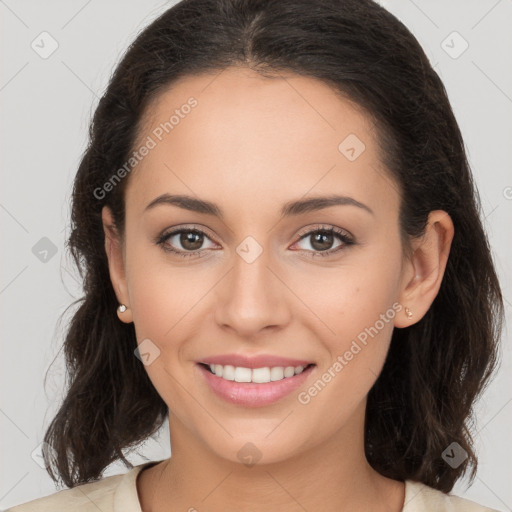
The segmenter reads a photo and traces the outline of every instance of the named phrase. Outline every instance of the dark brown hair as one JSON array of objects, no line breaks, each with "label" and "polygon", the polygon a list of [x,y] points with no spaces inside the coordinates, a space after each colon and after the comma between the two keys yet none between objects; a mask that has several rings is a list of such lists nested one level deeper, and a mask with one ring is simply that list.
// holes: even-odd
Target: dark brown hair
[{"label": "dark brown hair", "polygon": [[[360,106],[377,125],[383,162],[401,190],[400,226],[405,252],[411,239],[422,235],[430,210],[445,210],[452,218],[456,231],[441,288],[425,317],[409,327],[394,330],[389,352],[382,372],[368,396],[365,430],[366,458],[383,475],[399,480],[412,479],[446,492],[471,466],[473,479],[477,463],[470,432],[474,401],[484,388],[497,364],[497,347],[503,319],[502,297],[481,217],[481,206],[468,163],[462,137],[443,85],[414,36],[399,20],[371,0],[184,0],[166,11],[137,36],[117,67],[97,107],[90,127],[89,142],[75,177],[72,200],[72,230],[67,243],[84,283],[84,296],[72,318],[64,343],[69,385],[62,405],[46,431],[43,454],[51,477],[71,487],[100,478],[106,466],[119,459],[131,467],[122,450],[132,449],[157,431],[168,415],[167,406],[154,388],[141,362],[133,355],[137,344],[133,325],[120,322],[116,315],[117,301],[109,276],[101,214],[104,205],[111,207],[118,232],[124,233],[124,193],[128,177],[99,199],[95,193],[127,161],[133,149],[142,117],[150,102],[178,78],[243,65],[269,77],[287,71],[321,80]],[[469,454],[465,462],[454,470],[440,455],[454,441]]]}]

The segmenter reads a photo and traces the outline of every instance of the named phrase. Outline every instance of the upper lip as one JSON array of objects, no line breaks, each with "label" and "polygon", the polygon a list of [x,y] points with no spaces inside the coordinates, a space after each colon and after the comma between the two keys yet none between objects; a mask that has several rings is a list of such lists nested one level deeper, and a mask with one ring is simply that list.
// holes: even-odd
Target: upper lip
[{"label": "upper lip", "polygon": [[229,365],[254,369],[255,368],[272,367],[306,366],[313,363],[311,361],[288,358],[266,354],[262,354],[254,356],[247,356],[240,354],[225,354],[204,358],[199,361],[198,362],[210,365],[210,364]]}]

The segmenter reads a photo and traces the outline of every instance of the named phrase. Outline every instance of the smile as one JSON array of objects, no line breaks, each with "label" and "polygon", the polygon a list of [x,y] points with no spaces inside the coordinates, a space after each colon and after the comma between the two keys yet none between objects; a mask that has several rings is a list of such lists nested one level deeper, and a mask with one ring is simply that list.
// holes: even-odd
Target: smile
[{"label": "smile", "polygon": [[195,366],[203,377],[208,389],[216,396],[231,404],[246,407],[260,407],[273,404],[289,395],[299,387],[304,384],[316,367],[315,364],[281,367],[267,367],[251,368],[228,365],[197,363]]},{"label": "smile", "polygon": [[255,368],[253,369],[244,367],[229,365],[212,364],[207,366],[213,374],[226,380],[231,381],[242,382],[265,383],[277,381],[292,377],[303,372],[305,367],[300,365],[295,367],[291,366],[284,367],[280,366]]}]

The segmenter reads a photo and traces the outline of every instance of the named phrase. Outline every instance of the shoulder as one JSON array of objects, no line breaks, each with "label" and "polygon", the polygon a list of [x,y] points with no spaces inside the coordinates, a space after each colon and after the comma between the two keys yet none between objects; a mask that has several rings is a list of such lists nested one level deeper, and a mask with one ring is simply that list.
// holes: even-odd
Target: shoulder
[{"label": "shoulder", "polygon": [[97,481],[76,486],[70,489],[65,489],[50,495],[43,497],[10,508],[5,512],[99,512],[117,512],[117,510],[123,510],[127,512],[140,512],[140,505],[138,499],[136,484],[136,477],[143,468],[155,462],[150,462],[133,467],[127,473],[106,477]]},{"label": "shoulder", "polygon": [[69,510],[84,512],[95,511],[101,510],[105,512],[113,510],[113,496],[123,475],[114,475],[95,482],[84,484],[68,489],[62,490],[53,494],[33,500],[9,509],[8,512],[40,512],[53,511],[55,512]]},{"label": "shoulder", "polygon": [[432,510],[436,510],[436,512],[499,512],[493,509],[483,506],[464,498],[444,493],[438,490],[425,485],[423,483],[410,480],[406,480],[405,484],[405,498],[404,507],[402,512],[426,512]]}]

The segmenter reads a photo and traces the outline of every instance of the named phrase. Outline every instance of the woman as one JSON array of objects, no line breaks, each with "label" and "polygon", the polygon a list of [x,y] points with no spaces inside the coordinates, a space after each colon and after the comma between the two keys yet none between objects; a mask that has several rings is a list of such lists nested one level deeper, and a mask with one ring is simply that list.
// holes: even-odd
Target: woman
[{"label": "woman", "polygon": [[[467,470],[474,477],[477,461],[469,429],[472,406],[495,368],[503,304],[461,135],[442,84],[415,38],[395,17],[370,0],[185,0],[168,10],[139,35],[118,66],[95,113],[88,146],[75,179],[69,247],[84,277],[85,296],[72,321],[64,343],[71,382],[64,401],[46,434],[44,455],[51,477],[71,488],[11,509],[19,512],[50,510],[108,511],[221,510],[482,511],[490,509],[446,493]],[[100,479],[105,467],[119,459],[131,466],[122,453],[153,435],[168,416],[172,457],[134,467],[126,474]]]}]

